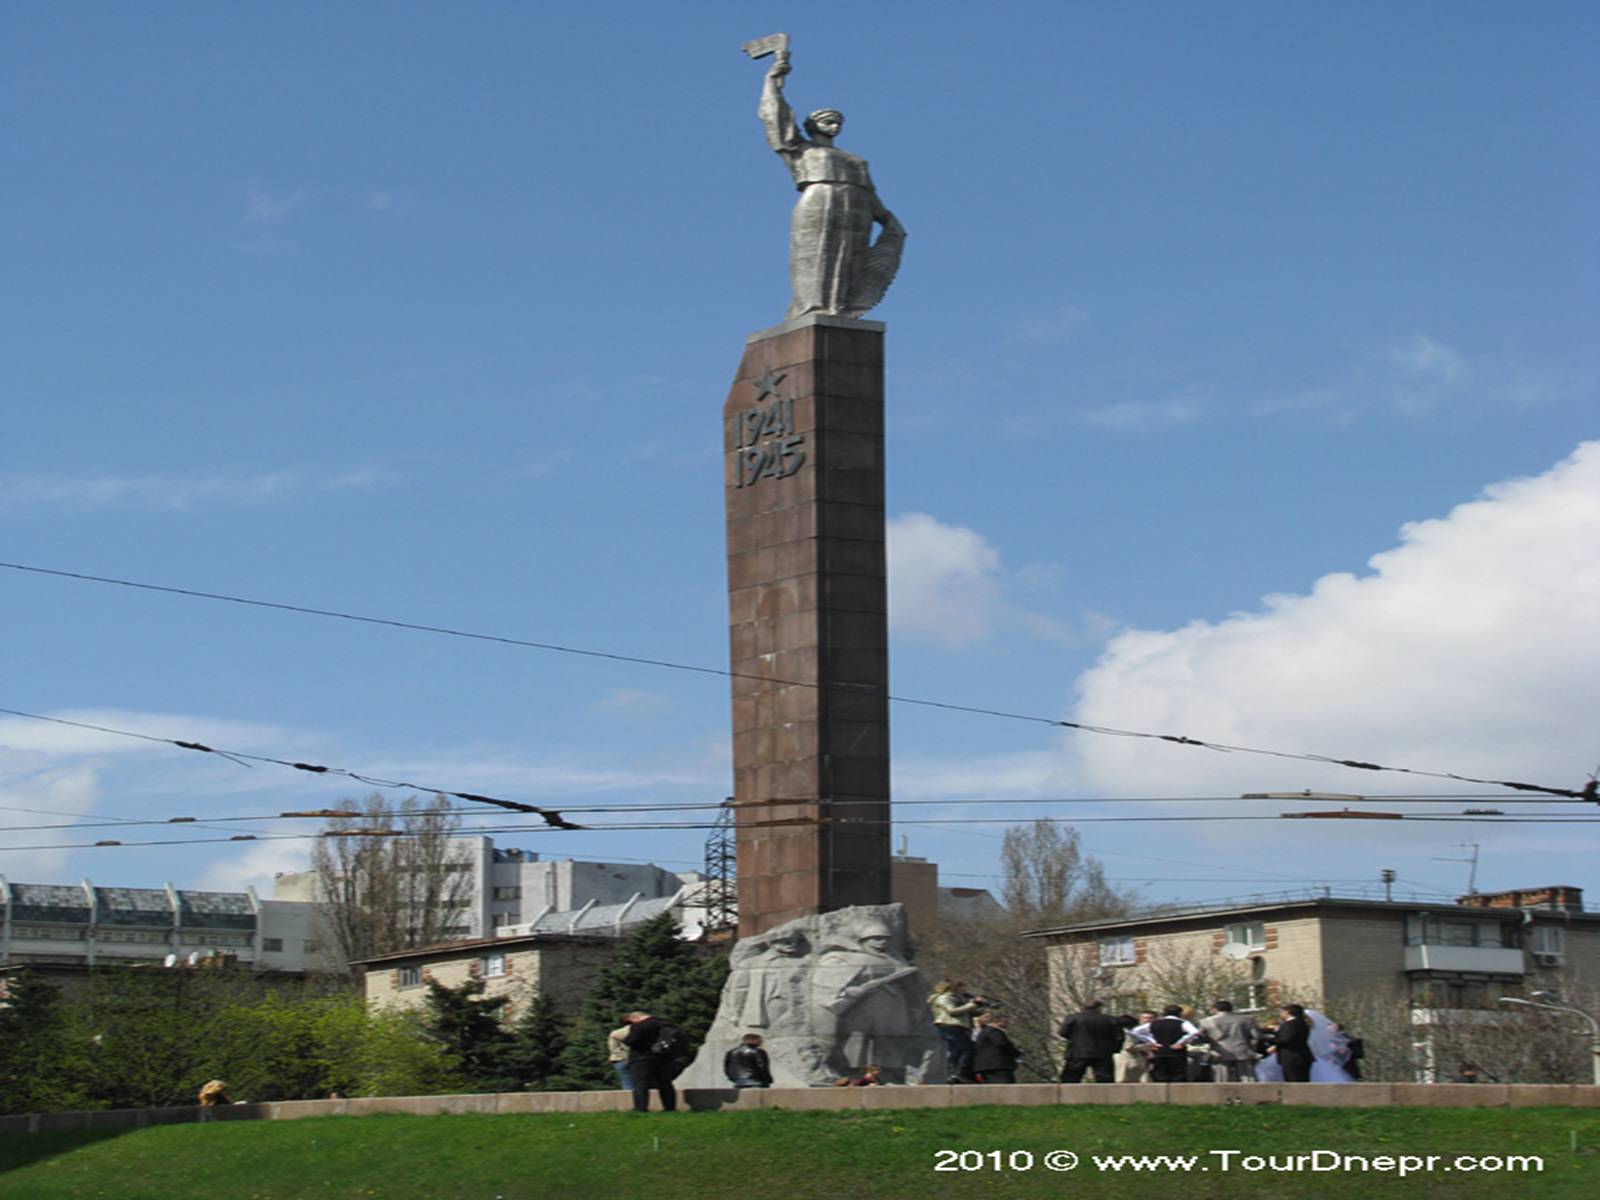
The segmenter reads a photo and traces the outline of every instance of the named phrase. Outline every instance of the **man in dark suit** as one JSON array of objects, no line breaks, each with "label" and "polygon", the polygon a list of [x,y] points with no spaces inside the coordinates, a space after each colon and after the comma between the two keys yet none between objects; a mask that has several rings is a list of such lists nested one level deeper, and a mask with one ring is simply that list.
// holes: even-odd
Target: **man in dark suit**
[{"label": "man in dark suit", "polygon": [[1273,1037],[1273,1046],[1285,1083],[1309,1082],[1313,1057],[1309,1043],[1310,1024],[1303,1006],[1289,1003],[1280,1010],[1282,1018]]},{"label": "man in dark suit", "polygon": [[1010,1039],[1006,1031],[1008,1023],[1007,1018],[985,1014],[977,1018],[980,1027],[974,1042],[973,1071],[984,1084],[1014,1084],[1016,1067],[1022,1053]]},{"label": "man in dark suit", "polygon": [[1066,1057],[1061,1079],[1064,1083],[1082,1083],[1086,1071],[1092,1069],[1095,1083],[1111,1083],[1114,1078],[1113,1059],[1124,1041],[1124,1030],[1120,1022],[1102,1012],[1103,1001],[1090,998],[1079,1013],[1068,1016],[1061,1025],[1059,1035],[1067,1041]]}]

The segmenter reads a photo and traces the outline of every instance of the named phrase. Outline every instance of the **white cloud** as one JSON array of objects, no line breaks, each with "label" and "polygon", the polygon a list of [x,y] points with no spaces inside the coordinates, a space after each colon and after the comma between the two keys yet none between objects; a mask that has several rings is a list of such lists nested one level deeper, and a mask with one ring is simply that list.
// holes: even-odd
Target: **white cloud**
[{"label": "white cloud", "polygon": [[[174,713],[153,713],[118,710],[61,710],[40,715],[78,724],[62,724],[19,717],[0,717],[0,746],[12,752],[50,757],[159,751],[170,754],[175,752],[172,747],[123,734],[135,734],[150,738],[177,739],[254,752],[264,747],[282,750],[289,733],[271,725]],[[83,724],[122,732],[110,733],[78,727]]]},{"label": "white cloud", "polygon": [[[1371,558],[1369,575],[1328,574],[1306,595],[1269,595],[1260,610],[1170,631],[1128,631],[1113,639],[1098,664],[1079,679],[1074,721],[1191,736],[1210,741],[1363,759],[1379,763],[1576,787],[1595,763],[1592,684],[1600,669],[1600,443],[1590,441],[1541,476],[1495,484],[1445,517],[1404,525],[1398,546]],[[1445,783],[1085,734],[1076,741],[1086,786],[1124,793],[1186,794],[1311,787],[1349,792],[1439,790]]]},{"label": "white cloud", "polygon": [[982,535],[964,527],[945,525],[926,513],[912,513],[889,520],[887,530],[888,594],[891,623],[897,633],[920,634],[950,646],[984,641],[991,637],[1003,606],[1000,555]]},{"label": "white cloud", "polygon": [[270,193],[256,185],[251,185],[248,190],[245,220],[254,223],[271,224],[282,223],[306,207],[312,198],[311,193],[302,189],[289,192]]},{"label": "white cloud", "polygon": [[669,694],[639,689],[617,688],[609,691],[593,706],[601,711],[639,715],[652,715],[669,711],[674,705],[673,699]]},{"label": "white cloud", "polygon": [[[892,794],[897,800],[978,799],[989,802],[1005,799],[1023,800],[1060,797],[1071,793],[1077,784],[1068,760],[1056,750],[1031,750],[980,755],[964,754],[948,758],[902,755],[893,762]],[[912,822],[920,810],[927,817],[945,818],[960,815],[997,816],[1000,810],[974,807],[970,810],[955,808],[906,809],[899,815]],[[1032,819],[1032,815],[1051,815],[1043,810],[1018,819]]]},{"label": "white cloud", "polygon": [[1348,425],[1362,419],[1391,413],[1418,420],[1443,413],[1508,407],[1523,409],[1573,401],[1594,390],[1593,370],[1542,364],[1535,366],[1508,357],[1470,358],[1429,334],[1419,331],[1381,348],[1366,350],[1350,363],[1343,378],[1327,381],[1284,396],[1259,398],[1248,406],[1255,416],[1297,415],[1317,417],[1334,425]]},{"label": "white cloud", "polygon": [[1022,319],[1019,326],[1019,334],[1025,340],[1046,344],[1059,344],[1070,340],[1090,318],[1088,310],[1074,304],[1065,304],[1055,311],[1042,316],[1030,316]]},{"label": "white cloud", "polygon": [[15,882],[44,883],[55,882],[54,873],[60,870],[66,858],[67,851],[12,848],[50,845],[71,841],[94,840],[98,832],[89,837],[58,828],[31,831],[31,827],[72,823],[76,817],[92,817],[102,791],[99,772],[85,763],[55,769],[12,775],[0,780],[0,826],[15,827],[0,831],[0,874]]},{"label": "white cloud", "polygon": [[404,193],[381,189],[370,189],[363,198],[363,205],[372,211],[393,214],[409,211],[414,206],[410,196]]},{"label": "white cloud", "polygon": [[1177,398],[1161,401],[1125,401],[1099,407],[1079,410],[1075,418],[1081,423],[1092,427],[1125,432],[1150,432],[1194,424],[1205,416],[1206,410],[1202,404],[1190,399]]},{"label": "white cloud", "polygon": [[1390,348],[1388,360],[1407,375],[1434,379],[1448,383],[1458,381],[1465,373],[1465,363],[1459,353],[1425,334],[1416,332],[1410,339]]},{"label": "white cloud", "polygon": [[101,476],[32,475],[18,474],[0,475],[0,512],[44,508],[90,511],[117,508],[162,511],[184,511],[223,504],[250,506],[282,501],[300,493],[371,488],[390,482],[392,476],[380,469],[360,467],[326,475],[295,468],[250,474],[216,472],[185,475]]},{"label": "white cloud", "polygon": [[1027,564],[1013,571],[1004,567],[1000,554],[982,534],[965,527],[948,525],[925,513],[911,513],[891,519],[887,526],[888,591],[890,626],[894,635],[924,638],[952,648],[984,643],[1000,633],[1019,631],[1037,639],[1073,646],[1102,638],[1104,630],[1092,614],[1073,620],[1037,610],[1018,601],[1059,591],[1062,569],[1048,564]]},{"label": "white cloud", "polygon": [[[192,885],[196,890],[241,891],[254,886],[261,899],[272,899],[274,895],[274,878],[278,873],[306,871],[310,864],[310,843],[303,840],[281,840],[256,843],[242,853],[236,851],[214,860],[202,870]],[[308,824],[306,832],[311,832],[314,827]]]}]

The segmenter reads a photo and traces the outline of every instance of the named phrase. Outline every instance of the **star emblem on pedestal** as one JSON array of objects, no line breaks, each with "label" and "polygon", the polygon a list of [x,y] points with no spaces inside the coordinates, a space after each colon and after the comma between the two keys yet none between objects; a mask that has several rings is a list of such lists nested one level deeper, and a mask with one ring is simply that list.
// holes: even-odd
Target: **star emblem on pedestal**
[{"label": "star emblem on pedestal", "polygon": [[770,395],[777,399],[777,385],[786,376],[786,372],[775,372],[769,369],[761,376],[751,382],[756,390],[756,397],[758,401]]}]

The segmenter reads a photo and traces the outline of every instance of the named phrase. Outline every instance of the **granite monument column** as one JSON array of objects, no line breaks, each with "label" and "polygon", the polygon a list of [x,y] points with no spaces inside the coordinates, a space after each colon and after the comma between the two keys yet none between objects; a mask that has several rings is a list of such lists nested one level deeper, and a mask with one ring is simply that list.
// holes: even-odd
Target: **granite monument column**
[{"label": "granite monument column", "polygon": [[750,336],[723,412],[733,708],[734,794],[741,939],[795,918],[855,905],[883,905],[890,900],[889,766],[884,508],[883,326],[878,322],[814,313]]}]

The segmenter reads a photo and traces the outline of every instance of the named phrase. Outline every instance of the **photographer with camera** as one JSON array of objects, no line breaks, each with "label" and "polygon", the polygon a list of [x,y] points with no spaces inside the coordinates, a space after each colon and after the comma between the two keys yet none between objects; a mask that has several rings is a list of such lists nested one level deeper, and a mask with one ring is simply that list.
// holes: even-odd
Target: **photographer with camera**
[{"label": "photographer with camera", "polygon": [[948,1083],[974,1083],[973,1064],[973,1024],[975,1016],[986,1009],[989,1003],[984,997],[968,994],[963,983],[942,978],[935,984],[927,1002],[932,1012],[934,1024],[945,1044],[948,1069]]}]

